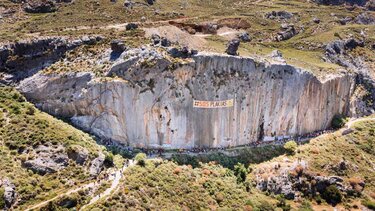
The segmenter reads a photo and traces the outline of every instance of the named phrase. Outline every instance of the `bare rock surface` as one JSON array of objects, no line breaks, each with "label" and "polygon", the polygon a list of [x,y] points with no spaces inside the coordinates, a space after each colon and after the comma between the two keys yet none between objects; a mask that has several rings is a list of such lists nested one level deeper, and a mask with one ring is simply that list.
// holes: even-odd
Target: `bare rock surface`
[{"label": "bare rock surface", "polygon": [[35,150],[35,154],[34,158],[31,159],[24,162],[23,165],[26,168],[30,169],[36,173],[43,175],[49,173],[53,173],[58,171],[64,168],[68,165],[68,161],[69,159],[66,153],[64,153],[64,147],[60,146],[49,146],[39,145]]},{"label": "bare rock surface", "polygon": [[[335,113],[349,113],[350,102],[356,77],[349,74],[332,75],[323,80],[304,70],[285,64],[256,61],[252,58],[206,53],[200,53],[181,63],[176,63],[170,60],[167,55],[153,49],[143,48],[125,51],[107,74],[109,76],[117,75],[117,79],[103,80],[90,73],[37,74],[23,81],[19,87],[20,91],[41,109],[51,114],[71,118],[73,124],[102,138],[137,147],[189,148],[194,147],[218,147],[242,145],[271,136],[298,135],[328,128]],[[233,100],[233,105],[223,108],[194,108],[194,100],[207,101],[218,101]]]},{"label": "bare rock surface", "polygon": [[97,158],[96,157],[93,161],[92,159],[91,165],[89,171],[91,176],[95,176],[99,175],[99,174],[101,171],[103,167],[105,158],[104,154],[100,153]]}]

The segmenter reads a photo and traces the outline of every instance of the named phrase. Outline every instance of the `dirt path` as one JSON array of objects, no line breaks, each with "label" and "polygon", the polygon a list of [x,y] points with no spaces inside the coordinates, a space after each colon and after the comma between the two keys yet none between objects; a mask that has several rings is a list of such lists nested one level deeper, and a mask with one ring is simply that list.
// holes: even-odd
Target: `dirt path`
[{"label": "dirt path", "polygon": [[353,124],[358,123],[356,122],[369,121],[375,121],[375,118],[363,118],[361,119],[353,119],[351,120],[347,123],[346,124],[347,129],[351,128]]},{"label": "dirt path", "polygon": [[[115,172],[113,176],[108,179],[112,181],[111,187],[110,187],[103,192],[91,199],[91,201],[86,205],[81,208],[82,209],[94,203],[100,199],[102,199],[108,196],[113,190],[117,188],[121,179],[123,174],[122,172],[127,168],[130,166],[134,165],[134,161],[130,160],[128,166],[124,166],[119,170]],[[96,186],[100,185],[100,183],[94,182],[87,184],[72,190],[67,191],[52,198],[48,200],[44,201],[29,208],[25,209],[26,211],[33,210],[40,208],[47,205],[48,203],[53,201],[64,196],[70,195],[70,194],[78,192],[78,191],[96,187]]]},{"label": "dirt path", "polygon": [[87,207],[97,202],[98,200],[107,198],[112,192],[113,191],[118,189],[118,186],[122,177],[123,177],[123,171],[129,167],[134,165],[134,161],[133,160],[129,160],[129,164],[127,165],[125,165],[119,170],[114,173],[114,178],[113,178],[111,186],[103,192],[97,195],[90,200],[90,202],[82,207],[81,210],[83,210]]},{"label": "dirt path", "polygon": [[38,208],[40,208],[47,205],[48,203],[57,199],[64,196],[69,195],[73,193],[75,193],[81,190],[88,189],[86,188],[91,188],[95,186],[95,183],[93,182],[72,190],[69,190],[69,191],[62,194],[60,194],[56,196],[55,197],[48,200],[44,201],[29,208],[25,209],[26,211],[30,210],[34,210]]}]

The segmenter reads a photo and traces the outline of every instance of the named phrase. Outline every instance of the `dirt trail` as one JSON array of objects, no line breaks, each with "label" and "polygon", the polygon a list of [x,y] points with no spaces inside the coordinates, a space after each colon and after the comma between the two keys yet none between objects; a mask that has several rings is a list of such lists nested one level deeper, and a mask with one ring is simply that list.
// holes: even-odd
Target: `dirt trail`
[{"label": "dirt trail", "polygon": [[47,205],[48,203],[57,199],[64,196],[69,195],[73,193],[75,193],[81,190],[88,189],[86,188],[91,188],[95,186],[95,183],[93,182],[80,187],[58,195],[53,198],[50,199],[42,202],[33,206],[29,208],[25,209],[26,211],[30,210],[34,210],[42,207]]},{"label": "dirt trail", "polygon": [[[93,198],[91,200],[89,203],[81,208],[82,209],[94,203],[100,199],[102,199],[110,195],[112,191],[116,189],[118,186],[121,179],[123,175],[123,171],[130,166],[134,165],[134,161],[130,160],[129,165],[125,166],[125,165],[119,170],[114,173],[114,176],[108,178],[111,182],[112,181],[111,187],[110,187],[104,191],[105,192],[99,194]],[[97,187],[97,186],[102,184],[97,182],[93,182],[88,184],[87,184],[72,190],[67,191],[52,198],[32,206],[32,207],[25,209],[26,211],[33,210],[40,208],[47,205],[48,203],[53,201],[64,196],[70,195],[70,194],[78,192],[81,190],[85,190],[85,189]]]},{"label": "dirt trail", "polygon": [[127,165],[125,165],[119,170],[114,173],[114,178],[110,187],[103,192],[97,195],[91,199],[89,203],[81,208],[81,210],[83,210],[87,207],[97,202],[98,200],[107,198],[112,192],[113,191],[118,189],[118,186],[122,177],[123,177],[123,171],[129,167],[134,165],[135,162],[133,160],[129,160],[129,164]]}]

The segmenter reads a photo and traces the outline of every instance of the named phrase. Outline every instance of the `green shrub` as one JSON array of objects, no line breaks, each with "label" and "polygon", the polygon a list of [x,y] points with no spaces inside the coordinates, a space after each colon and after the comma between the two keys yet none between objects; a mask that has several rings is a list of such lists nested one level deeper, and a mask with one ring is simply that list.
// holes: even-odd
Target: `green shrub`
[{"label": "green shrub", "polygon": [[4,188],[0,188],[0,209],[4,209],[5,207],[5,200],[3,196],[4,196],[4,190],[5,192]]},{"label": "green shrub", "polygon": [[298,145],[297,144],[295,141],[289,141],[284,144],[284,148],[288,154],[292,155],[294,154],[296,150]]},{"label": "green shrub", "polygon": [[298,210],[299,211],[313,211],[312,207],[309,201],[305,200],[305,202],[304,200]]},{"label": "green shrub", "polygon": [[364,200],[363,202],[362,200],[362,205],[363,205],[370,209],[371,210],[375,210],[375,202],[373,201],[368,200]]},{"label": "green shrub", "polygon": [[272,204],[267,201],[261,201],[259,206],[257,206],[258,210],[263,211],[274,211],[275,209],[275,208]]},{"label": "green shrub", "polygon": [[104,162],[105,164],[105,165],[109,167],[114,165],[114,157],[113,153],[109,152],[110,153],[106,153]]},{"label": "green shrub", "polygon": [[246,167],[241,163],[237,163],[234,167],[234,173],[237,178],[237,182],[239,182],[240,183],[245,181],[246,180],[246,176],[248,172]]},{"label": "green shrub", "polygon": [[332,128],[334,129],[338,129],[342,128],[345,124],[346,122],[346,118],[342,115],[335,115],[332,120],[331,125]]},{"label": "green shrub", "polygon": [[276,205],[276,206],[280,208],[284,211],[289,211],[291,210],[291,206],[290,205],[286,203],[286,199],[285,199],[284,195],[278,195],[276,198],[278,201]]},{"label": "green shrub", "polygon": [[144,153],[139,153],[135,156],[135,160],[136,160],[138,165],[143,166],[145,166],[146,162],[147,155]]},{"label": "green shrub", "polygon": [[340,191],[339,191],[335,185],[331,185],[323,192],[322,196],[326,201],[328,203],[335,205],[341,202],[342,200],[342,195]]}]

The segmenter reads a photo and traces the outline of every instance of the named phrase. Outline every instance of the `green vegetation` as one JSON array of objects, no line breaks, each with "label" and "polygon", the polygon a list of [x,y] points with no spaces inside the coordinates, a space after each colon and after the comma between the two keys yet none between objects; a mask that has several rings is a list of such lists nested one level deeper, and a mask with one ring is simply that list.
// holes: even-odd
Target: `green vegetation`
[{"label": "green vegetation", "polygon": [[289,141],[284,144],[284,148],[289,155],[293,155],[295,152],[298,146],[296,142],[294,141]]},{"label": "green vegetation", "polygon": [[235,165],[238,163],[241,163],[248,167],[250,164],[259,163],[269,160],[280,155],[284,154],[286,152],[282,146],[263,146],[265,147],[250,148],[242,147],[244,148],[227,149],[227,153],[219,152],[214,152],[206,154],[195,155],[183,154],[179,154],[177,153],[172,155],[171,160],[181,165],[190,165],[195,168],[198,167],[200,162],[204,163],[208,163],[213,161],[216,162],[224,167],[228,168],[233,170]]},{"label": "green vegetation", "polygon": [[4,209],[6,204],[5,205],[5,200],[3,196],[4,196],[4,192],[5,192],[4,188],[0,187],[0,209]]},{"label": "green vegetation", "polygon": [[322,197],[329,203],[335,205],[341,202],[342,201],[342,197],[341,193],[337,188],[336,186],[332,185],[330,185],[325,191],[324,193],[323,191]]},{"label": "green vegetation", "polygon": [[347,120],[344,116],[340,115],[335,115],[332,120],[331,127],[334,129],[339,129],[343,127],[347,121]]},{"label": "green vegetation", "polygon": [[87,149],[89,153],[89,160],[97,156],[99,151],[103,151],[90,136],[61,121],[54,118],[38,110],[31,104],[25,101],[25,98],[14,89],[7,87],[0,87],[0,154],[2,161],[0,164],[0,180],[6,177],[10,179],[15,185],[19,201],[14,209],[18,209],[22,210],[29,206],[53,197],[60,193],[72,188],[77,185],[88,182],[91,180],[87,170],[89,162],[82,166],[70,161],[68,166],[57,173],[49,174],[42,176],[34,173],[22,167],[22,162],[28,159],[32,159],[35,154],[31,153],[33,147],[40,145],[54,146],[61,145],[67,150],[72,149],[78,146]]},{"label": "green vegetation", "polygon": [[107,200],[100,203],[96,207],[102,210],[175,210],[188,209],[192,210],[209,209],[240,210],[250,206],[254,210],[261,210],[263,204],[258,201],[269,201],[270,206],[273,206],[274,200],[261,194],[256,189],[248,191],[243,183],[237,183],[237,178],[232,171],[212,163],[208,164],[203,164],[199,167],[193,169],[191,166],[180,166],[170,161],[154,160],[144,167],[137,165],[132,167],[124,172],[125,181],[120,185],[120,191],[116,193]]},{"label": "green vegetation", "polygon": [[136,161],[138,165],[143,166],[147,165],[146,164],[146,160],[147,156],[145,153],[138,153],[135,157],[135,161]]}]

